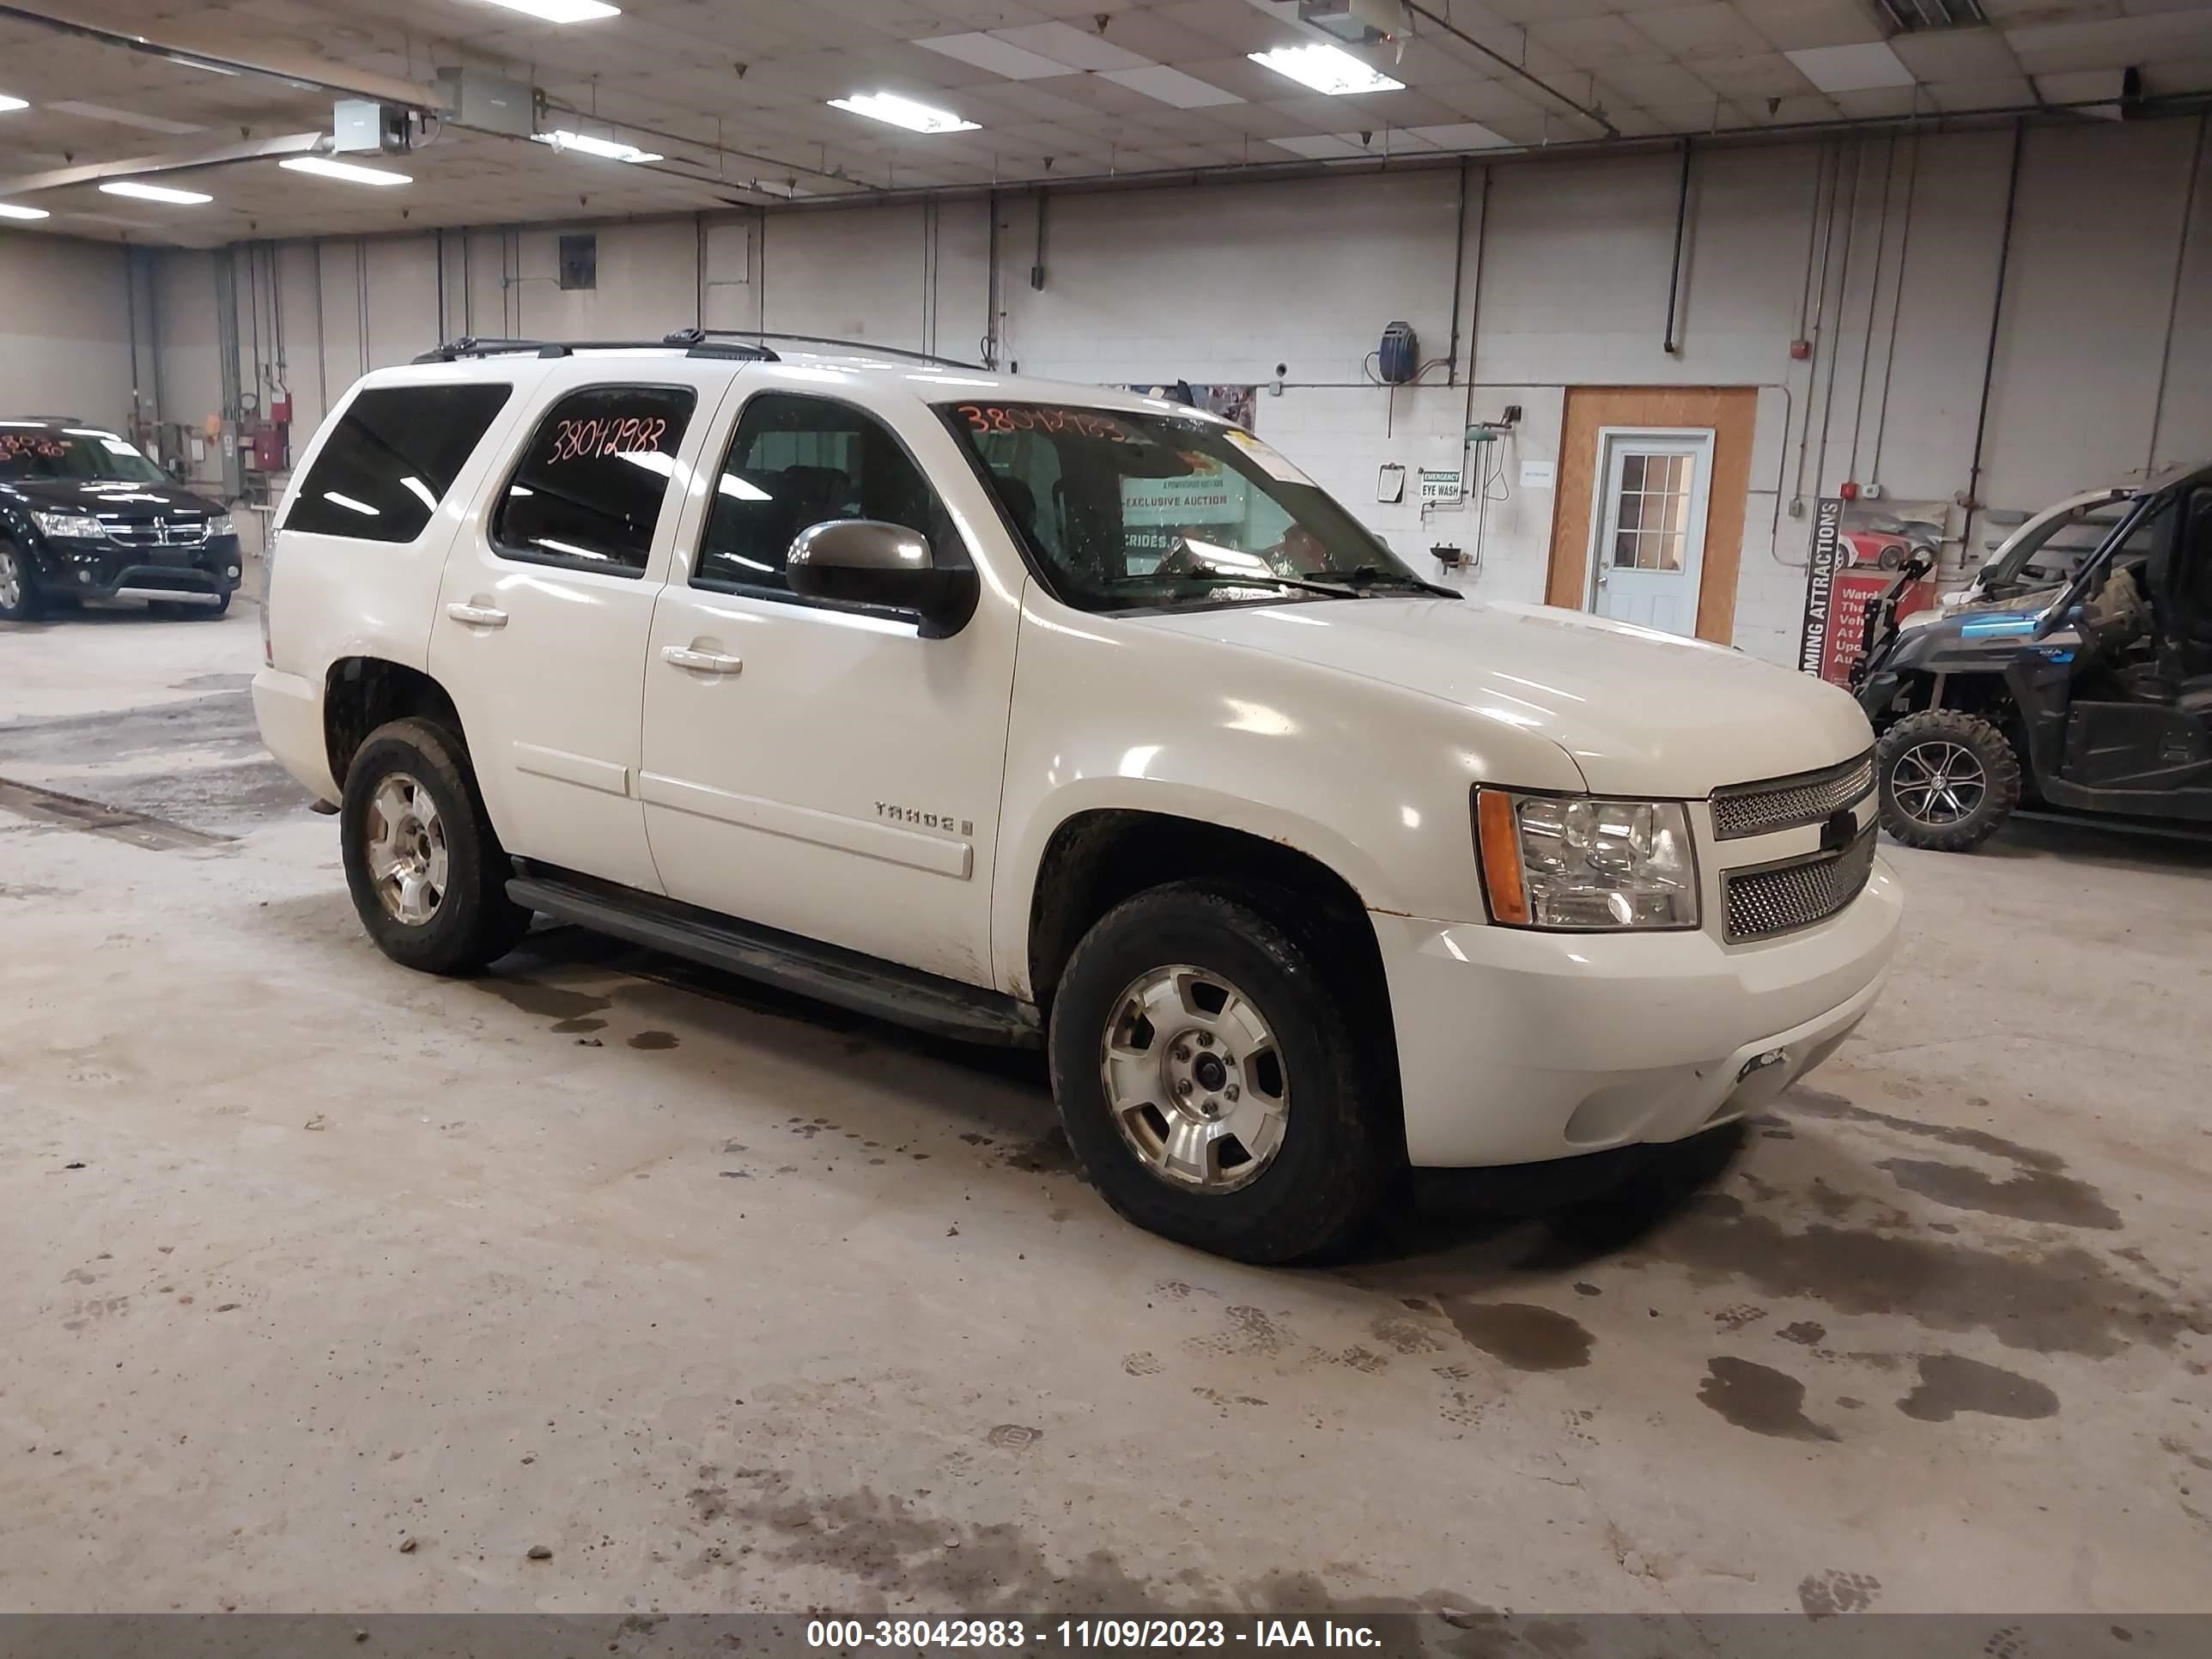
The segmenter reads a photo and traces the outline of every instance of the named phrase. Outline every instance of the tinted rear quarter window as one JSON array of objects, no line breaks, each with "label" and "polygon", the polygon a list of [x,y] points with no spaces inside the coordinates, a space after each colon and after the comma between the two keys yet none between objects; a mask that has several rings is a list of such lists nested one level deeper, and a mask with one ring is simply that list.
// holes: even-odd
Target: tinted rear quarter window
[{"label": "tinted rear quarter window", "polygon": [[372,387],[356,397],[327,438],[299,490],[283,528],[291,531],[398,544],[412,542],[424,528],[513,391],[497,383]]},{"label": "tinted rear quarter window", "polygon": [[575,392],[555,402],[539,424],[496,509],[490,531],[493,545],[501,557],[635,577],[645,568],[678,452],[696,402],[696,392],[685,387],[610,386]]}]

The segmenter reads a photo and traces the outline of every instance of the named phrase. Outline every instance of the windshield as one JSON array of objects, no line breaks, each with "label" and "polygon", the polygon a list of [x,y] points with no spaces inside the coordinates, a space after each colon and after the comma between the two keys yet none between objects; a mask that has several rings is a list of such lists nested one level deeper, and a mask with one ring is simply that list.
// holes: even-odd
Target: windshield
[{"label": "windshield", "polygon": [[1030,404],[942,404],[940,416],[972,453],[1057,598],[1082,610],[1105,611],[1353,597],[1370,592],[1435,592],[1330,497],[1273,450],[1240,428],[1200,416]]},{"label": "windshield", "polygon": [[134,447],[114,434],[89,428],[0,426],[0,477],[13,481],[168,483],[167,477]]},{"label": "windshield", "polygon": [[2125,496],[2097,500],[2025,525],[1994,554],[1982,581],[1985,590],[2020,586],[2044,586],[2069,580],[2130,509],[2131,502]]}]

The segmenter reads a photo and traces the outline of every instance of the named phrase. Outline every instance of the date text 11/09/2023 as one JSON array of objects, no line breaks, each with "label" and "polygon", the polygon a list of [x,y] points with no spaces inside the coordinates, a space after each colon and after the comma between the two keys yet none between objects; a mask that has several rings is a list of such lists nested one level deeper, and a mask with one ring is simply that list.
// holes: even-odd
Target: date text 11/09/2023
[{"label": "date text 11/09/2023", "polygon": [[1381,1636],[1370,1626],[1357,1622],[1297,1619],[1090,1619],[1030,1623],[1017,1620],[813,1620],[806,1628],[808,1647],[849,1653],[868,1649],[899,1650],[966,1647],[979,1649],[1087,1649],[1375,1648],[1382,1645]]}]

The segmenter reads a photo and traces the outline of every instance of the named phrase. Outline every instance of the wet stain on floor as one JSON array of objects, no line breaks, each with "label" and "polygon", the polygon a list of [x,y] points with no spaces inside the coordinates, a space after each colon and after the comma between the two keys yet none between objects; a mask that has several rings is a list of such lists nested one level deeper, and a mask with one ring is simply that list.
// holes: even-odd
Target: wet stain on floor
[{"label": "wet stain on floor", "polygon": [[524,1012],[563,1023],[554,1029],[567,1030],[600,1029],[604,1021],[587,1026],[582,1023],[587,1017],[603,1012],[613,1006],[610,997],[581,992],[528,978],[488,976],[473,983]]},{"label": "wet stain on floor", "polygon": [[1955,1239],[1926,1237],[1821,1224],[1793,1231],[1770,1217],[1747,1212],[1727,1194],[1708,1194],[1660,1225],[1643,1242],[1638,1254],[1679,1265],[1701,1279],[1747,1280],[1771,1297],[1800,1297],[1818,1302],[1839,1313],[1898,1315],[1933,1330],[1989,1332],[2008,1347],[2106,1358],[2142,1342],[2168,1349],[2185,1333],[2212,1333],[2212,1310],[2203,1301],[2186,1302],[2129,1280],[2100,1255],[2069,1244],[2045,1249],[2023,1243],[2012,1254]]},{"label": "wet stain on floor", "polygon": [[1906,1416],[1925,1422],[1948,1422],[1961,1412],[2030,1420],[2054,1416],[2059,1409],[2058,1397],[2048,1386],[2016,1373],[1957,1355],[1933,1354],[1918,1357],[1919,1383],[1898,1406]]},{"label": "wet stain on floor", "polygon": [[679,1046],[679,1040],[674,1034],[665,1030],[647,1030],[631,1036],[628,1041],[628,1046],[634,1049],[653,1051],[663,1051],[675,1048]]},{"label": "wet stain on floor", "polygon": [[1517,1370],[1538,1372],[1577,1369],[1589,1364],[1594,1338],[1577,1320],[1534,1304],[1474,1303],[1448,1297],[1439,1304],[1462,1337],[1471,1345]]},{"label": "wet stain on floor", "polygon": [[1726,1356],[1711,1358],[1698,1393],[1698,1400],[1735,1425],[1766,1437],[1830,1443],[1839,1438],[1835,1431],[1811,1420],[1804,1413],[1805,1384],[1787,1373],[1744,1359]]},{"label": "wet stain on floor", "polygon": [[2048,1151],[2029,1147],[1983,1130],[1928,1123],[1861,1107],[1841,1097],[1820,1091],[1800,1089],[1792,1097],[1793,1107],[1809,1116],[1875,1126],[2007,1161],[2014,1173],[2002,1180],[1972,1167],[1928,1159],[1890,1158],[1876,1164],[1905,1189],[1952,1208],[2038,1223],[2097,1230],[2116,1230],[2122,1224],[2120,1216],[2095,1188],[2066,1172],[2065,1160]]}]

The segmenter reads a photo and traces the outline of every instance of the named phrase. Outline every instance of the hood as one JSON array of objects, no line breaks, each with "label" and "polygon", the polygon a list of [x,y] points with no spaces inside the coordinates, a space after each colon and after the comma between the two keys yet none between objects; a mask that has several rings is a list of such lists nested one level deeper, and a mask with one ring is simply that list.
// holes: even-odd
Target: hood
[{"label": "hood", "polygon": [[1838,687],[1723,647],[1555,608],[1471,600],[1377,598],[1310,604],[1249,605],[1132,619],[1144,625],[1262,651],[1398,686],[1462,707],[1472,717],[1549,738],[1572,757],[1593,793],[1658,797],[1701,797],[1717,787],[1807,772],[1851,758],[1870,747],[1873,733],[1854,699]]},{"label": "hood", "polygon": [[155,519],[212,517],[222,513],[222,507],[183,488],[170,483],[112,481],[0,479],[0,498],[40,510],[91,513],[105,518],[131,521]]}]

